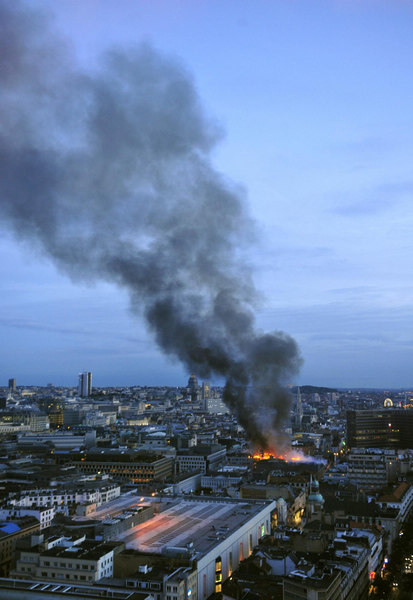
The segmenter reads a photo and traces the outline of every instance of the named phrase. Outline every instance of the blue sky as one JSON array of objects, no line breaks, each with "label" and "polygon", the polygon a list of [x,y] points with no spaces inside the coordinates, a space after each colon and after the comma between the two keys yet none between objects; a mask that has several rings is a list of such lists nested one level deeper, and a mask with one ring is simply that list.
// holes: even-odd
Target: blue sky
[{"label": "blue sky", "polygon": [[[203,105],[225,133],[212,155],[215,168],[243,189],[250,212],[256,221],[256,239],[245,260],[253,266],[256,284],[264,296],[257,308],[257,324],[264,330],[285,330],[299,342],[304,363],[296,382],[344,387],[413,387],[412,358],[413,324],[412,307],[413,143],[413,39],[411,35],[413,1],[180,0],[44,0],[25,3],[54,14],[54,28],[65,38],[83,69],[94,70],[103,51],[115,45],[127,48],[146,40],[159,50],[177,57],[192,75]],[[96,385],[182,384],[189,376],[179,364],[162,355],[140,319],[129,314],[126,292],[108,284],[77,284],[58,272],[51,262],[11,235],[5,222],[0,243],[1,318],[0,329],[3,341],[0,360],[1,380],[16,377],[19,384],[75,384],[79,370],[92,370]]]}]

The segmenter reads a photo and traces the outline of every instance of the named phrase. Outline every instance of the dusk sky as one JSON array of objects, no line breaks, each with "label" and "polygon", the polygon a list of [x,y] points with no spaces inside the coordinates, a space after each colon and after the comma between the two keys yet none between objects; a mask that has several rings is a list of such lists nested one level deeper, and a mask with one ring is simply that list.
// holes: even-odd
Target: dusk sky
[{"label": "dusk sky", "polygon": [[[212,151],[212,166],[239,190],[255,223],[254,238],[242,252],[262,296],[255,304],[257,327],[264,331],[283,330],[294,338],[300,347],[304,365],[290,383],[345,387],[413,387],[413,173],[413,1],[405,0],[61,0],[25,0],[24,5],[50,14],[55,35],[64,39],[76,67],[93,73],[104,51],[114,46],[127,50],[146,41],[163,55],[174,57],[191,76],[206,114],[223,133]],[[142,319],[130,312],[128,294],[113,283],[74,281],[58,270],[53,261],[15,232],[6,220],[2,223],[0,274],[1,386],[14,376],[18,385],[47,384],[76,385],[78,371],[93,371],[94,385],[183,385],[190,375],[179,362],[162,354]]]}]

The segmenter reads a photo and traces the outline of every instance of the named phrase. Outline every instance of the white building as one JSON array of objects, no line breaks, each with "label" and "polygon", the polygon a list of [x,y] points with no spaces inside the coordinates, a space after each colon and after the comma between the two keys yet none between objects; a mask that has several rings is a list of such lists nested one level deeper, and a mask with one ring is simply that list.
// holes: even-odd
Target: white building
[{"label": "white building", "polygon": [[222,474],[217,474],[213,475],[203,475],[201,479],[201,487],[206,488],[210,488],[214,492],[224,490],[234,486],[239,486],[242,481],[242,476],[238,475]]},{"label": "white building", "polygon": [[178,452],[175,461],[176,467],[176,471],[180,473],[192,471],[199,471],[204,474],[208,473],[211,470],[215,470],[226,460],[226,449],[218,445],[212,446],[197,446],[188,450],[182,450]]},{"label": "white building", "polygon": [[233,500],[202,497],[182,500],[166,508],[151,519],[149,528],[147,522],[134,528],[134,538],[129,532],[125,547],[150,552],[158,552],[171,557],[180,556],[196,558],[198,574],[197,588],[199,600],[204,600],[213,593],[222,591],[222,584],[238,566],[240,562],[251,554],[259,539],[270,532],[271,514],[275,507],[275,501]]},{"label": "white building", "polygon": [[10,502],[14,507],[41,507],[54,506],[57,511],[64,512],[63,508],[71,504],[96,504],[96,506],[100,506],[120,496],[120,486],[116,484],[106,484],[101,486],[89,488],[87,487],[78,489],[74,488],[70,489],[54,488],[37,489],[23,490],[18,498],[11,499]]},{"label": "white building", "polygon": [[43,581],[52,581],[58,583],[93,583],[105,577],[113,577],[114,543],[106,543],[94,540],[88,540],[69,546],[60,544],[43,551],[40,545],[28,550],[21,551],[12,577],[23,579],[37,579]]},{"label": "white building", "polygon": [[0,509],[0,518],[5,520],[12,519],[24,516],[33,516],[39,521],[40,525],[40,530],[44,529],[50,526],[55,515],[55,509],[51,506],[35,508],[21,507],[15,506],[11,506],[7,508]]}]

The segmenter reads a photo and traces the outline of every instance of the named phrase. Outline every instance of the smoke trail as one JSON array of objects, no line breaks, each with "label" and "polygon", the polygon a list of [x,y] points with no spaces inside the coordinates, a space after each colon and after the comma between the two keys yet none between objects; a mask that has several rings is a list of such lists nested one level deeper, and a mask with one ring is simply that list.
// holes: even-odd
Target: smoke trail
[{"label": "smoke trail", "polygon": [[253,305],[257,294],[236,253],[239,240],[247,237],[252,225],[239,192],[211,167],[209,155],[221,132],[204,114],[190,76],[180,64],[145,44],[127,52],[114,49],[103,57],[100,69],[91,74],[77,70],[63,41],[54,38],[46,18],[15,0],[0,0],[0,214],[11,223],[18,236],[31,240],[56,262],[60,269],[76,280],[107,280],[129,290],[132,310],[143,314],[161,349],[179,360],[199,377],[222,376],[226,379],[224,399],[237,416],[252,442],[263,447],[288,413],[290,399],[281,386],[283,379],[296,371],[300,361],[295,341],[283,333],[261,334],[254,329]]}]

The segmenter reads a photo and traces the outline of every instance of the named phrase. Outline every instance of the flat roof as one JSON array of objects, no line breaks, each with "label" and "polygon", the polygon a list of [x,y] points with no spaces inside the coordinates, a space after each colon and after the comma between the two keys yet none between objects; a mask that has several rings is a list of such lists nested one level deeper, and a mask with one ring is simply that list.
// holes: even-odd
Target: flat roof
[{"label": "flat roof", "polygon": [[96,511],[88,513],[88,516],[83,516],[75,515],[72,517],[74,521],[78,521],[105,520],[109,518],[115,518],[129,509],[134,510],[146,507],[151,503],[152,498],[134,494],[127,493],[99,506]]},{"label": "flat roof", "polygon": [[147,552],[161,552],[166,547],[183,547],[192,542],[195,551],[204,554],[223,540],[231,535],[272,502],[266,501],[257,502],[245,501],[233,501],[182,499],[149,520],[121,534],[117,539],[123,541],[127,548]]},{"label": "flat roof", "polygon": [[0,580],[0,598],[16,598],[16,591],[20,590],[22,598],[33,598],[49,600],[52,598],[72,598],[84,600],[90,598],[94,600],[101,598],[106,598],[123,600],[134,599],[142,595],[136,596],[136,590],[114,588],[99,586],[85,586],[78,584],[61,584],[57,582],[33,581],[26,581],[9,578]]}]

